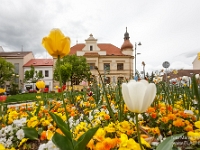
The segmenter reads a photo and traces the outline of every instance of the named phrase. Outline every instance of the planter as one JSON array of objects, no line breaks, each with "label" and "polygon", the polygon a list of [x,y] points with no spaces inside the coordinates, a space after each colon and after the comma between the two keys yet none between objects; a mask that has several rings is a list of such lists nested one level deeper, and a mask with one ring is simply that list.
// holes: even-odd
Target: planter
[{"label": "planter", "polygon": [[5,95],[0,95],[0,102],[5,102],[7,98],[7,96]]}]

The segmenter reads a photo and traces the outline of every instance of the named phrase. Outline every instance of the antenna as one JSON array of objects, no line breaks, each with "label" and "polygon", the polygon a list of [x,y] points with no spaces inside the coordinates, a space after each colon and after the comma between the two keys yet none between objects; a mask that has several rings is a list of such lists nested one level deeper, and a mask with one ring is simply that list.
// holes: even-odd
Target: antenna
[{"label": "antenna", "polygon": [[22,44],[21,50],[23,53],[23,46]]}]

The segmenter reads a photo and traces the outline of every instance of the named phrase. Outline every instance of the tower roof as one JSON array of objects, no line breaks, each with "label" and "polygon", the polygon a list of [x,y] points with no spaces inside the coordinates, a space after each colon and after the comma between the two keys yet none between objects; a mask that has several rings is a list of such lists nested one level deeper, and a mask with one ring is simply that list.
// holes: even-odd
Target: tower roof
[{"label": "tower roof", "polygon": [[121,47],[121,50],[129,48],[132,49],[133,47],[133,46],[129,40],[130,36],[129,38],[129,33],[127,32],[127,28],[126,26],[126,31],[124,35],[124,42]]}]

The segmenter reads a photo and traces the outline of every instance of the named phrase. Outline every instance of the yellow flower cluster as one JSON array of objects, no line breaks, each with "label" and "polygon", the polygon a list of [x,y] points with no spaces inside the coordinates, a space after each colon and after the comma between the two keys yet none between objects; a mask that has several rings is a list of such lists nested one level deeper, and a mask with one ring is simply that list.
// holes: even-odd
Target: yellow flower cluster
[{"label": "yellow flower cluster", "polygon": [[5,92],[6,90],[7,89],[0,88],[0,94]]}]

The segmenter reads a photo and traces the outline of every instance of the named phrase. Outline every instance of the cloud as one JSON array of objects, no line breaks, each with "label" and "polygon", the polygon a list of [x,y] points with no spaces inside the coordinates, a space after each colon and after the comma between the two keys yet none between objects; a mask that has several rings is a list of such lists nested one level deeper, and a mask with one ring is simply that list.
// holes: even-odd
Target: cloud
[{"label": "cloud", "polygon": [[[95,0],[91,1],[91,0],[80,1],[76,0],[71,1],[43,0],[39,2],[30,0],[19,0],[15,1],[11,0],[1,0],[0,11],[0,45],[7,51],[19,51],[23,49],[25,51],[33,51],[36,57],[46,57],[45,50],[41,44],[42,38],[48,35],[50,30],[53,28],[60,28],[65,35],[70,37],[72,46],[76,44],[76,41],[83,44],[91,32],[95,38],[97,38],[99,43],[111,43],[120,48],[123,43],[125,28],[128,27],[128,31],[130,36],[130,40],[133,45],[137,42],[142,41],[142,46],[138,47],[136,51],[141,53],[141,55],[137,57],[137,68],[142,71],[141,62],[145,61],[147,69],[152,70],[162,68],[162,63],[165,61],[169,61],[172,67],[174,62],[175,63],[174,67],[192,66],[192,63],[198,52],[200,52],[200,45],[199,41],[200,37],[200,18],[199,14],[200,4],[199,0],[188,1],[186,0],[175,0],[162,1],[158,0],[152,1],[138,1],[126,0],[125,2],[121,0],[100,0],[102,1]],[[177,61],[183,62],[183,64],[179,63],[176,64]]]}]

